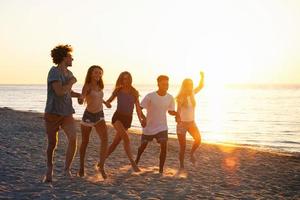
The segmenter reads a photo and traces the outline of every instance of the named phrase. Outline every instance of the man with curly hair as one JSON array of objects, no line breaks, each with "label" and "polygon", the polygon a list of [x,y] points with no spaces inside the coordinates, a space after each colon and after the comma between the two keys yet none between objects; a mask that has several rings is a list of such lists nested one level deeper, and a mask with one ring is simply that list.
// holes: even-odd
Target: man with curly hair
[{"label": "man with curly hair", "polygon": [[71,176],[70,167],[76,151],[76,133],[75,122],[73,118],[74,109],[72,105],[72,97],[80,98],[80,94],[72,91],[72,86],[76,83],[76,79],[72,73],[68,68],[72,66],[73,59],[71,54],[72,52],[72,47],[69,45],[57,45],[51,52],[51,56],[53,60],[53,63],[57,65],[52,67],[48,73],[47,82],[47,98],[44,117],[48,142],[47,153],[47,170],[44,182],[52,182],[53,168],[53,155],[57,144],[58,132],[61,127],[68,139],[68,145],[66,153],[65,168],[65,173],[67,176]]}]

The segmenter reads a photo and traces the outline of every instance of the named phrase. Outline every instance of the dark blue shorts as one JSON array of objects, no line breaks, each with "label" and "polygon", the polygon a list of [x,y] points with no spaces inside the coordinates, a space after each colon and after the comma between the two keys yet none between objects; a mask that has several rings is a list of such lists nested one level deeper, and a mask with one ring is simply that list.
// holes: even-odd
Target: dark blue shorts
[{"label": "dark blue shorts", "polygon": [[168,139],[168,131],[166,130],[167,131],[163,131],[158,133],[154,135],[146,135],[142,134],[141,141],[141,143],[146,143],[150,142],[155,138],[158,144],[159,143],[169,140]]},{"label": "dark blue shorts", "polygon": [[96,113],[92,113],[86,110],[85,110],[83,115],[81,124],[87,126],[91,126],[91,127],[96,125],[99,122],[103,120],[104,120],[104,115],[103,111],[98,112]]}]

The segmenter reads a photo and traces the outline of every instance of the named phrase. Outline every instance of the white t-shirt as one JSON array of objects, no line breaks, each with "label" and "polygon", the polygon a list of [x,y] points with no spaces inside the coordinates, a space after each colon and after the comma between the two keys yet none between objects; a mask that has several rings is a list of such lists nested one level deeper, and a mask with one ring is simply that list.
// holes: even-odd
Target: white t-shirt
[{"label": "white t-shirt", "polygon": [[192,104],[190,97],[187,98],[187,104],[188,102],[187,106],[181,106],[180,111],[180,117],[181,121],[185,122],[189,122],[194,121],[195,115],[195,111],[194,111],[195,109]]},{"label": "white t-shirt", "polygon": [[143,128],[143,134],[148,135],[154,135],[160,132],[169,130],[168,129],[166,112],[169,111],[175,111],[175,105],[174,98],[169,94],[168,93],[164,96],[159,96],[156,91],[151,93],[147,94],[144,98],[141,103],[141,106],[147,110],[147,114],[146,119],[147,119],[147,123],[146,127]]}]

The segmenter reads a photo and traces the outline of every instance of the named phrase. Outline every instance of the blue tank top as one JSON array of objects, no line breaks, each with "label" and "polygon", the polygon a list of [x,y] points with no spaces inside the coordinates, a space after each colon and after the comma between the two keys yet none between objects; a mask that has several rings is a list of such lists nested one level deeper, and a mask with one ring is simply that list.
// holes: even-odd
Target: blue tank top
[{"label": "blue tank top", "polygon": [[123,92],[124,91],[119,91],[117,97],[117,111],[121,113],[131,115],[133,113],[135,101],[135,98],[132,94]]}]

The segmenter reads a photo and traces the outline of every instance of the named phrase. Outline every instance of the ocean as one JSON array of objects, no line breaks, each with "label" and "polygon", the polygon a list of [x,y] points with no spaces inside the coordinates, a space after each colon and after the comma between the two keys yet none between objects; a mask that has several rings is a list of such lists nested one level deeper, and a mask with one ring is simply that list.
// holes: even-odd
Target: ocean
[{"label": "ocean", "polygon": [[[283,152],[300,152],[300,86],[283,86],[257,85],[255,86],[231,86],[215,89],[204,88],[196,97],[197,102],[196,109],[196,122],[201,132],[203,142],[232,144],[255,147]],[[8,107],[17,110],[25,111],[44,112],[46,97],[46,85],[0,85],[0,107]],[[156,86],[146,85],[135,85],[140,93],[140,100],[148,93],[156,90]],[[77,119],[81,119],[85,106],[78,104],[75,98],[72,103],[76,112],[74,116]],[[168,115],[169,134],[176,134],[176,123],[174,117]],[[104,109],[106,121],[110,122],[116,107],[116,99],[112,104],[112,109]],[[105,85],[104,94],[104,99],[108,99],[113,89],[113,85]],[[180,87],[175,85],[169,87],[169,93],[175,97]],[[141,129],[135,112],[134,115],[132,127],[137,129]],[[75,85],[74,91],[80,92],[82,85]]]}]

